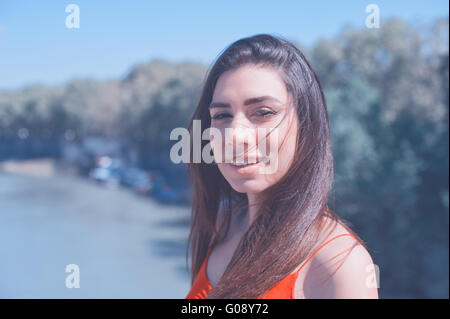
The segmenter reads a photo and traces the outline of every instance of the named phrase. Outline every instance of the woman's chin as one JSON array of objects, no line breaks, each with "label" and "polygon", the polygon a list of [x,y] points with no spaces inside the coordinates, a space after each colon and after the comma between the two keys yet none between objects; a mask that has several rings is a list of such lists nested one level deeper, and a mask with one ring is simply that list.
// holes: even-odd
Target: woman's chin
[{"label": "woman's chin", "polygon": [[259,193],[265,190],[268,186],[266,187],[262,182],[255,179],[244,179],[240,180],[228,181],[233,189],[238,192],[241,193]]},{"label": "woman's chin", "polygon": [[269,187],[274,181],[267,175],[263,174],[259,174],[260,167],[235,167],[229,164],[219,164],[219,169],[222,174],[230,185],[234,190],[240,193],[259,193],[263,191]]}]

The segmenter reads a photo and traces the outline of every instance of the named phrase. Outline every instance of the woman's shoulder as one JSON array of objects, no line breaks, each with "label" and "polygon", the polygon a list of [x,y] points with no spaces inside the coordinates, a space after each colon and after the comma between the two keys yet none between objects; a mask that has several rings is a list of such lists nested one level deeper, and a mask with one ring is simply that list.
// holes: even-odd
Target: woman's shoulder
[{"label": "woman's shoulder", "polygon": [[319,236],[318,242],[319,246],[315,255],[315,259],[322,259],[328,256],[328,254],[335,252],[341,252],[346,250],[357,245],[361,246],[356,236],[355,237],[348,227],[338,220],[336,221],[332,219],[327,217],[326,220],[326,224],[328,227],[332,227],[332,231],[326,231],[327,228],[323,230]]},{"label": "woman's shoulder", "polygon": [[304,273],[308,265],[315,261],[323,259],[328,253],[344,249],[345,247],[349,247],[357,242],[354,236],[348,230],[340,221],[336,221],[330,218],[326,217],[325,218],[324,226],[317,237],[317,238],[313,244],[314,246],[313,253],[304,261],[298,266],[294,272],[297,272],[302,267],[301,271]]},{"label": "woman's shoulder", "polygon": [[377,291],[367,285],[368,278],[374,271],[374,264],[368,251],[348,229],[341,222],[336,222],[335,226],[331,232],[323,233],[319,236],[319,247],[311,257],[307,266],[300,272],[295,285],[295,295],[301,298],[374,298],[378,296]]}]

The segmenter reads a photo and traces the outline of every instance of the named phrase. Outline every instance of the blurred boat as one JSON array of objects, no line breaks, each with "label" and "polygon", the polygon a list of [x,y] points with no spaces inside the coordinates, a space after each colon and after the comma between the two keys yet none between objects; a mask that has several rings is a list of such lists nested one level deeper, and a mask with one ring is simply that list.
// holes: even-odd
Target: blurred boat
[{"label": "blurred boat", "polygon": [[108,156],[101,156],[96,158],[95,162],[96,166],[89,172],[89,177],[99,183],[109,187],[118,187],[121,183],[121,176],[123,169],[123,164],[121,160],[117,158],[112,158]]},{"label": "blurred boat", "polygon": [[155,179],[153,187],[152,196],[156,198],[160,202],[168,204],[181,204],[185,203],[185,199],[181,190],[175,188],[169,185],[165,178],[159,174]]},{"label": "blurred boat", "polygon": [[135,192],[141,195],[146,195],[150,193],[153,188],[153,184],[150,173],[136,167],[131,167],[122,169],[121,180],[121,185],[130,188]]}]

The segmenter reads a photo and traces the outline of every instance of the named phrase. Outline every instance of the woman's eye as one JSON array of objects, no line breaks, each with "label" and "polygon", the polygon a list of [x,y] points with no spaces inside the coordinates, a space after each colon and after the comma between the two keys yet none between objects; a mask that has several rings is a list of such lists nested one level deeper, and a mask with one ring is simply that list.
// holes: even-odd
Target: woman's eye
[{"label": "woman's eye", "polygon": [[229,117],[231,117],[231,115],[227,113],[219,113],[211,117],[214,120],[218,120],[223,119]]},{"label": "woman's eye", "polygon": [[275,115],[276,113],[275,111],[267,110],[258,110],[258,111],[254,113],[258,116],[264,117],[268,117],[272,115]]}]

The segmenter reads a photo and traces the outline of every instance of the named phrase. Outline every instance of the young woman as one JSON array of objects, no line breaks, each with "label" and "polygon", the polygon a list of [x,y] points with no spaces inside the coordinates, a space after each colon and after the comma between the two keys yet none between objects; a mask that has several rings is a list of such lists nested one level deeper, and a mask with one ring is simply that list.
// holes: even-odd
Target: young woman
[{"label": "young woman", "polygon": [[[320,83],[304,55],[294,45],[278,36],[261,34],[235,41],[220,55],[208,73],[199,103],[189,126],[191,133],[194,120],[200,120],[202,128],[214,129],[221,133],[222,139],[211,144],[215,162],[189,163],[190,180],[193,186],[193,202],[189,240],[192,265],[191,275],[192,287],[186,298],[378,298],[373,262],[364,243],[348,226],[345,221],[327,207],[327,198],[333,182],[333,161],[326,104]],[[231,160],[217,155],[217,147],[226,143],[231,131],[233,150]],[[258,133],[261,127],[269,132],[262,140]],[[266,144],[266,154],[260,152],[261,140]],[[244,149],[246,155],[242,158],[237,149]],[[275,151],[267,155],[267,150],[275,145]],[[270,166],[272,161],[277,164],[274,171]],[[202,149],[210,142],[202,140]]]}]

